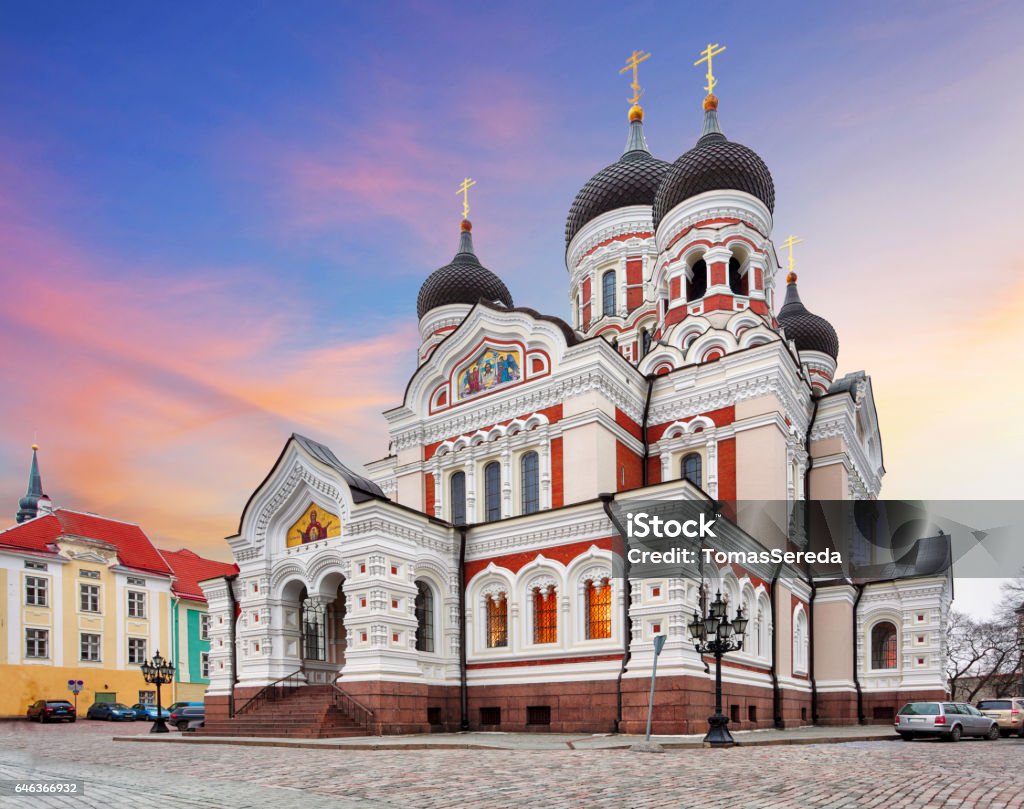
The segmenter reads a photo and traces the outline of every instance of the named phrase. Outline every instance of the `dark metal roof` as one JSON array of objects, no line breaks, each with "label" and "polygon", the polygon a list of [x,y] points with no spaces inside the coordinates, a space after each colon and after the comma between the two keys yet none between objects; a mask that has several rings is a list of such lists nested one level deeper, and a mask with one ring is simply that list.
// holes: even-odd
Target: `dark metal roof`
[{"label": "dark metal roof", "polygon": [[669,163],[652,156],[646,146],[640,121],[633,121],[631,125],[631,132],[626,151],[619,160],[596,173],[579,191],[570,208],[566,223],[566,244],[568,245],[582,227],[601,214],[624,207],[635,205],[653,205],[657,190],[669,168]]},{"label": "dark metal roof", "polygon": [[21,523],[26,520],[35,518],[38,513],[38,501],[44,496],[39,469],[37,455],[37,449],[34,444],[26,495],[19,500],[19,509],[16,516],[17,523]]},{"label": "dark metal roof", "polygon": [[434,271],[421,286],[417,301],[417,314],[419,319],[432,309],[449,304],[474,304],[482,299],[501,303],[510,308],[514,305],[511,294],[498,276],[481,265],[474,252],[470,224],[464,220],[460,238],[459,250],[451,262]]},{"label": "dark metal roof", "polygon": [[355,502],[364,502],[369,499],[388,499],[377,484],[353,472],[340,461],[329,447],[297,433],[293,433],[292,438],[311,455],[319,461],[331,467],[341,475],[350,488]]},{"label": "dark metal roof", "polygon": [[704,133],[694,147],[679,157],[666,173],[653,203],[653,222],[656,229],[666,214],[683,201],[707,191],[728,189],[742,191],[758,198],[766,205],[770,212],[774,212],[775,194],[773,179],[764,161],[751,149],[741,144],[729,141],[718,127],[717,109],[708,109],[705,114]]},{"label": "dark metal roof", "polygon": [[786,338],[795,342],[798,351],[818,351],[837,359],[839,348],[838,336],[834,328],[827,320],[808,311],[800,299],[795,280],[788,284],[784,304],[777,317],[778,323],[785,331]]}]

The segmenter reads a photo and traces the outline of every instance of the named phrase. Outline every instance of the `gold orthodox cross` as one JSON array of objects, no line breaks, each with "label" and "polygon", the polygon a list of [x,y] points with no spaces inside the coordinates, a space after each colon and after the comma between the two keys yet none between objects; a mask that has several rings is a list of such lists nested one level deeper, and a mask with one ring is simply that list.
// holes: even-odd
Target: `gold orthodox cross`
[{"label": "gold orthodox cross", "polygon": [[695,62],[693,66],[698,66],[706,61],[707,65],[707,72],[706,76],[708,83],[706,88],[708,95],[712,95],[714,88],[718,82],[713,76],[712,63],[712,58],[727,50],[724,46],[709,43],[706,49],[701,52],[702,58]]},{"label": "gold orthodox cross", "polygon": [[632,104],[637,104],[642,94],[638,80],[638,65],[649,58],[652,54],[641,51],[633,51],[632,55],[627,61],[626,66],[620,70],[620,75],[631,69],[632,69],[633,79],[631,86],[634,92],[633,97],[627,101]]},{"label": "gold orthodox cross", "polygon": [[467,177],[463,181],[456,193],[463,195],[463,219],[468,219],[469,210],[468,197],[468,192],[469,188],[476,184],[476,181]]},{"label": "gold orthodox cross", "polygon": [[802,243],[803,240],[791,235],[779,246],[784,249],[788,249],[788,271],[792,273],[795,269],[795,262],[793,253],[793,249],[795,245]]}]

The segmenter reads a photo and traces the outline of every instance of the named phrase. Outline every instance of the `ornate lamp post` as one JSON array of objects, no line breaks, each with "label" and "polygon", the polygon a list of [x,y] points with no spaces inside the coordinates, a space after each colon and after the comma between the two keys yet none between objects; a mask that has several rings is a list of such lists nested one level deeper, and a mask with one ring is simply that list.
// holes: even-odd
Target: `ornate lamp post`
[{"label": "ornate lamp post", "polygon": [[143,663],[140,668],[147,683],[156,685],[157,695],[157,716],[150,730],[151,733],[167,733],[169,730],[162,714],[161,685],[166,685],[172,683],[175,672],[175,667],[172,661],[165,660],[157,650],[151,661]]},{"label": "ornate lamp post", "polygon": [[726,614],[727,604],[717,592],[715,600],[707,607],[707,614],[703,617],[695,610],[692,622],[688,625],[696,650],[701,654],[712,654],[715,658],[716,673],[715,680],[715,714],[709,718],[709,730],[703,740],[705,746],[729,747],[735,743],[727,727],[729,720],[722,712],[722,696],[721,663],[723,654],[741,649],[743,644],[743,636],[748,620],[744,615],[742,607],[738,608],[734,619],[730,622]]}]

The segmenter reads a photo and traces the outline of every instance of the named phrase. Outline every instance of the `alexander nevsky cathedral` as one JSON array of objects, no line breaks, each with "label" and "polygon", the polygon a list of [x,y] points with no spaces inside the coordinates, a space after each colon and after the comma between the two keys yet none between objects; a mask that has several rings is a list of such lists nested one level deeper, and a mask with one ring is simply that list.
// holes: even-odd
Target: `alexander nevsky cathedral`
[{"label": "alexander nevsky cathedral", "polygon": [[[689,133],[671,133],[665,140],[693,144],[674,160],[657,158],[647,144],[636,76],[623,153],[585,182],[568,208],[565,230],[569,319],[518,304],[475,246],[471,221],[461,221],[454,258],[426,276],[415,304],[419,327],[418,366],[386,419],[390,434],[390,453],[356,471],[321,443],[293,434],[242,511],[237,534],[227,539],[240,573],[202,582],[213,620],[207,734],[329,735],[470,730],[643,733],[656,637],[667,636],[659,662],[653,729],[658,734],[703,733],[714,703],[714,671],[695,649],[687,626],[704,593],[719,592],[749,618],[742,649],[723,658],[724,709],[734,729],[888,721],[906,700],[944,698],[943,639],[951,593],[948,575],[877,581],[764,578],[737,565],[704,568],[701,580],[621,575],[623,546],[611,510],[643,501],[746,501],[861,500],[878,498],[885,469],[871,377],[852,363],[839,372],[839,338],[828,320],[806,308],[794,272],[783,273],[773,238],[775,191],[770,169],[753,149],[729,139],[711,76],[709,47],[707,95]],[[831,304],[815,296],[813,281],[801,291],[816,310]]]}]

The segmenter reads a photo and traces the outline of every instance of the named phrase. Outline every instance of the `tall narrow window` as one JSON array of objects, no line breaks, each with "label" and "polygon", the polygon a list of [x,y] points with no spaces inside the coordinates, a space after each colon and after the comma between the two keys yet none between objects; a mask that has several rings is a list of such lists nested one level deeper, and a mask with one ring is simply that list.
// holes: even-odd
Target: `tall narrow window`
[{"label": "tall narrow window", "polygon": [[100,611],[99,602],[99,586],[94,585],[80,584],[80,611],[97,613]]},{"label": "tall narrow window", "polygon": [[730,289],[734,294],[744,296],[748,295],[749,290],[748,285],[748,277],[749,273],[741,275],[740,269],[741,265],[737,258],[731,257],[728,265],[729,283]]},{"label": "tall narrow window", "polygon": [[586,613],[586,639],[592,639],[611,638],[611,587],[608,577],[597,581],[587,580],[585,587]]},{"label": "tall narrow window", "polygon": [[616,315],[616,271],[607,271],[602,277],[602,287],[603,315]]},{"label": "tall narrow window", "polygon": [[466,522],[466,480],[464,472],[459,471],[452,474],[449,485],[450,493],[450,514],[451,522],[455,525],[464,525]]},{"label": "tall narrow window", "polygon": [[535,587],[533,591],[534,617],[534,627],[533,638],[535,644],[552,643],[557,642],[557,589],[553,586]]},{"label": "tall narrow window", "polygon": [[495,595],[488,595],[486,602],[486,642],[488,648],[495,648],[508,647],[507,601],[505,593],[499,593]]},{"label": "tall narrow window", "polygon": [[808,669],[808,628],[806,614],[801,610],[796,613],[793,637],[793,658],[794,662],[793,669],[802,673],[806,673]]},{"label": "tall narrow window", "polygon": [[686,295],[687,301],[694,301],[703,298],[707,290],[707,267],[705,261],[702,259],[694,264],[691,273],[686,282]]},{"label": "tall narrow window", "polygon": [[417,623],[416,644],[416,650],[424,652],[434,652],[434,602],[432,589],[424,581],[417,581],[417,595],[415,601],[415,611]]},{"label": "tall narrow window", "polygon": [[129,637],[127,643],[127,655],[128,663],[132,665],[140,665],[146,661],[147,643],[145,638]]},{"label": "tall narrow window", "polygon": [[521,505],[523,514],[530,514],[539,511],[539,458],[537,453],[532,451],[523,455],[520,462],[521,470]]},{"label": "tall narrow window", "polygon": [[81,661],[92,662],[96,662],[100,661],[101,638],[99,634],[87,633],[80,634],[80,657]]},{"label": "tall narrow window", "polygon": [[49,654],[49,630],[45,629],[26,629],[26,647],[25,658],[48,658]]},{"label": "tall narrow window", "polygon": [[652,346],[652,334],[650,329],[643,329],[641,333],[642,335],[641,341],[642,345],[642,352],[641,356],[646,356],[649,352]]},{"label": "tall narrow window", "polygon": [[890,622],[881,622],[874,626],[871,633],[871,660],[873,669],[897,669],[897,634],[895,626]]},{"label": "tall narrow window", "polygon": [[146,593],[138,591],[128,591],[127,596],[127,609],[129,617],[142,618],[146,618]]},{"label": "tall narrow window", "polygon": [[683,457],[681,464],[681,478],[686,480],[698,487],[702,487],[702,459],[700,455],[696,453],[690,453]]},{"label": "tall narrow window", "polygon": [[494,521],[500,519],[501,515],[501,474],[499,462],[495,461],[487,464],[484,469],[485,497],[485,521]]},{"label": "tall narrow window", "polygon": [[48,579],[44,577],[27,576],[25,580],[25,604],[28,606],[46,607],[48,603]]}]

